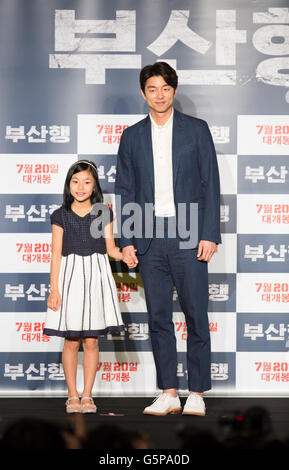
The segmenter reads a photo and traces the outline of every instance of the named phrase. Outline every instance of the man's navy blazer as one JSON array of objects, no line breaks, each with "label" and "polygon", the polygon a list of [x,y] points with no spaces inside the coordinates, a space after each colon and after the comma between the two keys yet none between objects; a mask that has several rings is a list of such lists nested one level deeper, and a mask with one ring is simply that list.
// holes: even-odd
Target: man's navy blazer
[{"label": "man's navy blazer", "polygon": [[[198,203],[198,241],[205,240],[221,243],[220,230],[220,190],[218,166],[214,144],[207,123],[203,120],[189,116],[174,110],[173,125],[172,149],[173,186],[176,215],[178,221],[178,203],[186,203],[186,216],[189,217],[190,209],[190,203]],[[152,237],[146,238],[144,233],[145,227],[145,204],[149,203],[150,208],[154,206],[154,170],[151,129],[151,120],[149,116],[123,131],[120,143],[118,154],[115,189],[119,235],[124,222],[133,216],[122,213],[126,203],[138,203],[141,209],[141,214],[135,214],[134,223],[135,236],[120,235],[119,243],[121,248],[130,245],[134,245],[140,255],[146,252]]]}]

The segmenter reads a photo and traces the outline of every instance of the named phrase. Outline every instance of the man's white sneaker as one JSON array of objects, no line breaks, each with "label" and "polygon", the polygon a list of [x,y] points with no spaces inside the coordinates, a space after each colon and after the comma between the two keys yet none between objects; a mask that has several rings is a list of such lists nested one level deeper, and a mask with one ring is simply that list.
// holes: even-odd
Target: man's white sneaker
[{"label": "man's white sneaker", "polygon": [[200,395],[194,394],[190,394],[187,399],[183,410],[183,415],[192,415],[205,416],[206,412],[205,404],[203,399]]},{"label": "man's white sneaker", "polygon": [[143,414],[147,414],[160,416],[164,416],[168,414],[176,414],[181,412],[181,405],[179,397],[174,397],[167,393],[163,393],[155,399],[152,404],[144,409]]}]

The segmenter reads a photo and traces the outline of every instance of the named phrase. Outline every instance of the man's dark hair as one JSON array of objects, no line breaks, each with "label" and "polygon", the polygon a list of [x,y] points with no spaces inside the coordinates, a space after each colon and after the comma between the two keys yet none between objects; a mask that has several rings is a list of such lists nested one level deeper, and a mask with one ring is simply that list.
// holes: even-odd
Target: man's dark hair
[{"label": "man's dark hair", "polygon": [[162,76],[166,83],[176,89],[178,84],[178,77],[175,70],[171,66],[165,62],[157,62],[152,65],[148,65],[143,68],[140,73],[140,82],[141,90],[145,93],[145,85],[147,80],[153,76]]}]

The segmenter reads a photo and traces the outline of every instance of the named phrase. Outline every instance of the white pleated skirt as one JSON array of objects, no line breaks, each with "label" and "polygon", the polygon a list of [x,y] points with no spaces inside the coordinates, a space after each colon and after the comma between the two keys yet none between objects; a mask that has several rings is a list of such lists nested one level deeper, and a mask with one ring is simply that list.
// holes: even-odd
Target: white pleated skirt
[{"label": "white pleated skirt", "polygon": [[88,256],[82,256],[75,254],[71,254],[62,257],[59,275],[58,286],[61,297],[61,306],[56,312],[48,308],[45,326],[43,333],[49,336],[74,337],[95,337],[109,333],[117,333],[124,330],[124,326],[122,320],[117,297],[116,285],[113,277],[107,254],[94,253]]}]

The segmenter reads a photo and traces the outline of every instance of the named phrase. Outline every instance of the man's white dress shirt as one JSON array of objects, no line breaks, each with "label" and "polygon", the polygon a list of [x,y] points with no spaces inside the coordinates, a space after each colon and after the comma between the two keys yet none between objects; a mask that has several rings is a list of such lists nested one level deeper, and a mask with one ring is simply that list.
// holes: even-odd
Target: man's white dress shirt
[{"label": "man's white dress shirt", "polygon": [[156,124],[151,115],[150,116],[151,122],[152,142],[154,169],[155,201],[155,215],[158,217],[170,217],[175,216],[175,209],[173,187],[172,147],[173,115],[173,109],[170,117],[163,127]]}]

